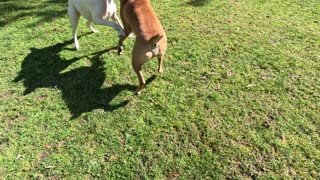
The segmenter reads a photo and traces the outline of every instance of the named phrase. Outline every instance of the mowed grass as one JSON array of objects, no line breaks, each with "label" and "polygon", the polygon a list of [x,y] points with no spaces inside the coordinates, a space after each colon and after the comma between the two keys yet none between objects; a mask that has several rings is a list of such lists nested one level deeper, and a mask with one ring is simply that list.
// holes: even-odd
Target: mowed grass
[{"label": "mowed grass", "polygon": [[149,83],[138,97],[132,93],[139,83],[131,67],[131,51],[135,39],[126,39],[123,55],[119,56],[112,50],[117,44],[117,33],[110,27],[94,26],[102,32],[93,35],[85,25],[85,20],[81,19],[78,30],[80,50],[74,52],[70,24],[66,14],[67,0],[23,0],[0,1],[0,179],[42,178],[47,179],[87,179],[91,178],[114,179],[266,179],[272,178],[279,179],[320,179],[320,140],[319,136],[320,118],[320,5],[318,0],[301,1],[297,0],[197,0],[189,1],[155,0],[151,1],[167,33],[168,39],[168,49],[164,65],[164,74],[158,76],[156,59],[148,62],[143,69],[145,77]]}]

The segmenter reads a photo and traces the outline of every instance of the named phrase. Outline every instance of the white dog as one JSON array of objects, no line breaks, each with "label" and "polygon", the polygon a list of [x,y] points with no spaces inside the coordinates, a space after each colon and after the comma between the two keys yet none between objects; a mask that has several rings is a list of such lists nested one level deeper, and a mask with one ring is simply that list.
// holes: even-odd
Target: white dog
[{"label": "white dog", "polygon": [[[124,36],[125,34],[123,27],[118,18],[116,14],[116,6],[114,2],[114,0],[68,0],[68,13],[73,31],[72,32],[73,35],[75,48],[78,50],[80,46],[77,38],[76,31],[79,19],[81,15],[89,21],[87,21],[87,25],[91,30],[93,32],[98,32],[97,30],[92,27],[92,23],[98,25],[104,25],[112,27],[118,32],[120,36]],[[113,21],[107,21],[110,17]]]}]

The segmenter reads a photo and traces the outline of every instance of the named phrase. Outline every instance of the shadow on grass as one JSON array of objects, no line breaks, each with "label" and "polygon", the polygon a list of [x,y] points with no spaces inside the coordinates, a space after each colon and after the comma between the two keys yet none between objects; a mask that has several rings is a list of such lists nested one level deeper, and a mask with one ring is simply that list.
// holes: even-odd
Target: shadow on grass
[{"label": "shadow on grass", "polygon": [[186,3],[189,5],[196,6],[204,6],[209,4],[212,0],[189,0],[190,1]]},{"label": "shadow on grass", "polygon": [[40,49],[30,48],[31,52],[26,56],[22,63],[20,74],[12,81],[16,82],[23,81],[25,88],[24,95],[31,93],[38,88],[56,88],[61,90],[62,96],[69,110],[73,116],[71,118],[76,118],[85,112],[89,112],[95,109],[103,109],[106,111],[112,111],[128,104],[128,101],[124,101],[116,105],[111,105],[110,103],[121,91],[128,90],[133,91],[135,87],[127,84],[123,85],[115,85],[105,88],[102,87],[106,77],[106,73],[103,66],[104,62],[101,58],[102,54],[114,49],[112,48],[97,52],[90,55],[90,66],[82,67],[63,72],[70,65],[83,57],[71,59],[69,60],[63,59],[58,55],[60,51],[64,50],[66,45],[73,43],[73,40]]},{"label": "shadow on grass", "polygon": [[28,26],[34,26],[40,24],[44,22],[49,22],[58,17],[62,17],[67,15],[67,1],[65,0],[50,0],[44,1],[40,3],[36,3],[32,1],[25,1],[21,2],[21,0],[0,0],[0,27],[13,23],[17,21],[26,17],[35,16],[39,18],[36,23],[33,23]]}]

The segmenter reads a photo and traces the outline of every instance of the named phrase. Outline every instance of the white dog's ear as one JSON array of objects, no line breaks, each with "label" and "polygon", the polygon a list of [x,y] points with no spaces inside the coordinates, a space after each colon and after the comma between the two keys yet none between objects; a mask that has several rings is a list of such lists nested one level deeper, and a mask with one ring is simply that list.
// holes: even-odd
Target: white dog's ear
[{"label": "white dog's ear", "polygon": [[156,36],[152,37],[150,41],[155,44],[161,40],[162,37],[163,39],[163,35],[157,34]]}]

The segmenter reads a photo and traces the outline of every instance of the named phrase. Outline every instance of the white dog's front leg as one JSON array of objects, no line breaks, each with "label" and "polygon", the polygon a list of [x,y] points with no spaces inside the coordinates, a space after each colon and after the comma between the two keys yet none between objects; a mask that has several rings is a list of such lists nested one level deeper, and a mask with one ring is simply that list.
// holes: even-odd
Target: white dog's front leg
[{"label": "white dog's front leg", "polygon": [[80,14],[74,7],[70,6],[68,8],[68,14],[72,28],[72,34],[74,41],[74,45],[77,50],[78,50],[80,46],[78,41],[76,32],[80,16]]}]

